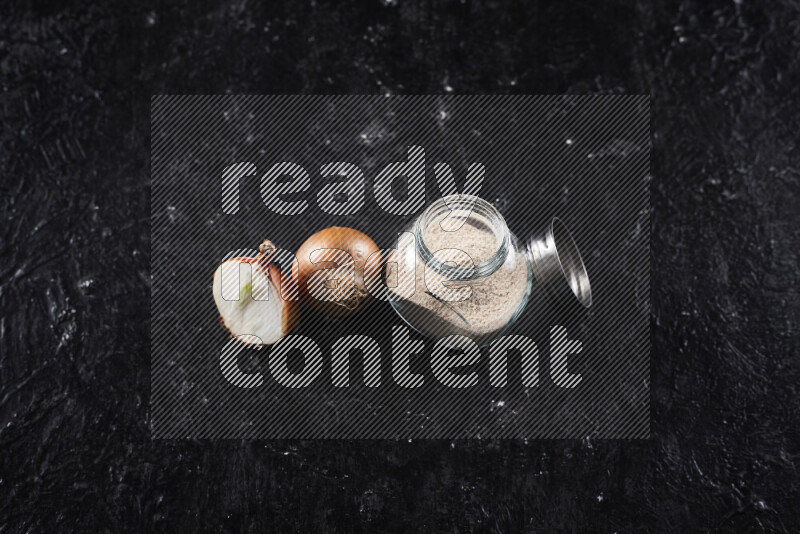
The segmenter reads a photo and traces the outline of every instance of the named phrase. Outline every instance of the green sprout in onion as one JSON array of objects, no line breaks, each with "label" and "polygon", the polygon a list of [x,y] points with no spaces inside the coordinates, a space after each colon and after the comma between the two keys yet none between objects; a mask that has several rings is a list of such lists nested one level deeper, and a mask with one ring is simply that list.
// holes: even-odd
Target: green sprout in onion
[{"label": "green sprout in onion", "polygon": [[239,297],[239,306],[243,306],[246,302],[246,297],[251,293],[252,287],[252,281],[247,283],[240,288]]}]

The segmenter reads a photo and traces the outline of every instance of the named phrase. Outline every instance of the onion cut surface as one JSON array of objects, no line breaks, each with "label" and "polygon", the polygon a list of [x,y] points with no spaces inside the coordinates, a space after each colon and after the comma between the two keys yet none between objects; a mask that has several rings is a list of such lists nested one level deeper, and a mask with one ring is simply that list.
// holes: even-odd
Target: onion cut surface
[{"label": "onion cut surface", "polygon": [[[213,279],[213,296],[220,315],[220,322],[232,336],[237,337],[245,344],[272,345],[294,329],[299,321],[299,309],[298,302],[284,299],[284,295],[297,295],[296,291],[288,289],[292,282],[290,277],[282,275],[278,267],[267,262],[263,253],[253,258],[235,258],[225,261],[216,269]],[[239,336],[256,336],[250,338]],[[282,284],[284,293],[281,293]]]}]

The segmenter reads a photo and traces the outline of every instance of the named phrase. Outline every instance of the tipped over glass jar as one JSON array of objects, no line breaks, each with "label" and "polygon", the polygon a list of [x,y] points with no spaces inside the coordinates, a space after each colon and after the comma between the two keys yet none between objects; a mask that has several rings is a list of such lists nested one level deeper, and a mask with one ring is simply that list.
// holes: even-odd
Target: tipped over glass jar
[{"label": "tipped over glass jar", "polygon": [[434,201],[402,234],[396,251],[387,263],[385,274],[389,299],[393,308],[412,328],[429,337],[436,338],[458,335],[469,337],[480,346],[486,345],[513,324],[527,305],[533,282],[540,284],[555,297],[575,299],[585,307],[590,307],[592,299],[589,279],[579,251],[566,227],[555,217],[541,236],[530,237],[523,246],[509,229],[500,213],[487,201],[471,195],[453,195]]}]

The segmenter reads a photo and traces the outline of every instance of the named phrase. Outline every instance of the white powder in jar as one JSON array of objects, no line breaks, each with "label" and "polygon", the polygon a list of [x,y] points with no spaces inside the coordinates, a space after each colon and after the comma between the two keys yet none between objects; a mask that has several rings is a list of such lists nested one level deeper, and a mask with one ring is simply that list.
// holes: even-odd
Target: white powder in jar
[{"label": "white powder in jar", "polygon": [[[503,331],[524,302],[528,287],[528,266],[525,256],[509,245],[508,252],[502,265],[490,274],[465,281],[454,281],[439,273],[425,263],[418,253],[414,241],[409,239],[400,243],[398,251],[399,258],[415,258],[415,276],[406,283],[415,283],[413,294],[399,303],[398,312],[410,323],[430,336],[438,338],[456,334],[470,337],[481,346]],[[449,214],[444,214],[431,220],[423,234],[424,243],[437,260],[462,267],[477,266],[494,258],[504,237],[495,232],[487,220],[475,213],[463,213],[467,220],[457,231],[445,231],[439,223]],[[394,299],[398,298],[397,272],[387,271],[387,283]],[[465,300],[455,301],[454,290],[471,291]]]}]

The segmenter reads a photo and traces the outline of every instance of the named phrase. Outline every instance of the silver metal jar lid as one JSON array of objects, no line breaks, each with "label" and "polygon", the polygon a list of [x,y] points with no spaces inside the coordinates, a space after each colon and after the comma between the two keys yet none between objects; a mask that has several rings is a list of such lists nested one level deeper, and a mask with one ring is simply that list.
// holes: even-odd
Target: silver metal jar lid
[{"label": "silver metal jar lid", "polygon": [[557,218],[553,218],[541,235],[531,237],[527,244],[527,250],[535,279],[553,297],[560,300],[576,298],[586,308],[590,307],[592,302],[592,293],[588,275],[580,253],[570,233],[564,224]]}]

